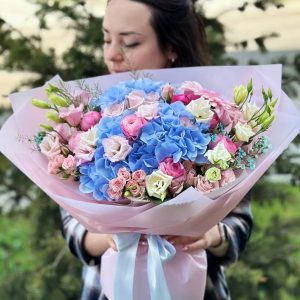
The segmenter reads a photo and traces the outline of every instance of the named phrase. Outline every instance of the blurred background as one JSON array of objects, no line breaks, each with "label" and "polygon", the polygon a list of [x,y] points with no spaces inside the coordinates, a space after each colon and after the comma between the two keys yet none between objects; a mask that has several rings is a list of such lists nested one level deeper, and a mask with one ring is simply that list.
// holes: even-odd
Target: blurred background
[{"label": "blurred background", "polygon": [[[106,0],[0,0],[0,127],[11,113],[8,98],[10,93],[41,85],[53,76],[59,73],[64,80],[71,80],[100,75],[105,73],[101,47],[103,38],[101,28]],[[55,300],[78,299],[80,287],[80,263],[70,255],[61,236],[58,206],[35,186],[0,154],[0,298],[4,300],[36,299],[40,300],[57,299]],[[255,225],[251,239],[245,252],[239,262],[226,269],[233,300],[271,299],[294,300],[300,299],[300,187],[300,156],[298,136],[267,173],[254,187],[253,211],[255,219]],[[198,10],[204,19],[214,65],[234,65],[279,63],[283,65],[283,88],[300,108],[300,0],[248,0],[198,0]]]}]

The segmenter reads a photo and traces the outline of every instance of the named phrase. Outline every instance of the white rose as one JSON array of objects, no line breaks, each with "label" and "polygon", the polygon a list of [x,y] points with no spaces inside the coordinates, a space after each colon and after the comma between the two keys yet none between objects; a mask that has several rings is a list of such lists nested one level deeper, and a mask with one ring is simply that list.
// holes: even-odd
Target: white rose
[{"label": "white rose", "polygon": [[186,110],[190,112],[196,119],[197,122],[208,122],[212,119],[214,114],[213,111],[210,110],[210,105],[209,101],[201,97],[201,98],[192,101],[186,106]]},{"label": "white rose", "polygon": [[238,122],[235,127],[235,135],[238,140],[244,142],[248,142],[251,137],[255,135],[255,132],[253,131],[251,126],[247,124],[243,124],[239,122]]},{"label": "white rose", "polygon": [[231,155],[230,153],[226,148],[223,143],[218,143],[216,147],[212,150],[208,150],[205,154],[205,155],[212,164],[219,164],[222,169],[224,169],[228,168],[228,164],[227,162],[231,160]]}]

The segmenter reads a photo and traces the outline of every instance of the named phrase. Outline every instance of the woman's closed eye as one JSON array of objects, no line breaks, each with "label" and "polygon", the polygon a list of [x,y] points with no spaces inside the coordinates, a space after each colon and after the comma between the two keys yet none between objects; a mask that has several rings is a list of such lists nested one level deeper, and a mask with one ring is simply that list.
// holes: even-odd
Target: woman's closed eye
[{"label": "woman's closed eye", "polygon": [[124,47],[129,48],[134,48],[140,45],[140,43],[138,42],[133,42],[135,43],[124,44]]}]

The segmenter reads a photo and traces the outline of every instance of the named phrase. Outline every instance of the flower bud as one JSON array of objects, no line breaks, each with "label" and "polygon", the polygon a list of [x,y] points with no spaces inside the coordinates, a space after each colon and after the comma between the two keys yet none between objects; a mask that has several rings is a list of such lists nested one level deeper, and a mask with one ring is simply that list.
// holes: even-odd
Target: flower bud
[{"label": "flower bud", "polygon": [[45,130],[50,132],[55,130],[54,129],[52,126],[51,126],[47,124],[40,124],[40,127]]},{"label": "flower bud", "polygon": [[269,103],[269,105],[270,107],[275,108],[276,105],[278,101],[278,98],[277,98],[273,100]]},{"label": "flower bud", "polygon": [[267,110],[267,107],[265,110],[260,116],[257,121],[259,123],[257,124],[262,124],[269,116],[270,118],[270,115]]},{"label": "flower bud", "polygon": [[46,109],[50,109],[51,107],[49,103],[45,101],[37,99],[32,99],[31,103],[35,106],[39,108]]},{"label": "flower bud", "polygon": [[251,93],[253,89],[253,84],[252,79],[251,79],[248,84],[247,87],[248,94],[249,93]]},{"label": "flower bud", "polygon": [[245,101],[248,96],[248,91],[245,86],[241,85],[239,87],[235,87],[234,90],[234,103],[235,101],[236,105],[240,105],[241,103]]},{"label": "flower bud", "polygon": [[269,87],[268,91],[268,95],[269,99],[272,99],[272,95],[273,97],[271,89]]},{"label": "flower bud", "polygon": [[49,120],[54,122],[57,123],[62,123],[65,121],[63,120],[61,118],[60,119],[57,112],[53,111],[49,111],[46,115]]},{"label": "flower bud", "polygon": [[276,116],[272,115],[270,116],[261,124],[262,126],[263,131],[267,130],[270,126],[274,120],[276,118],[274,117]]},{"label": "flower bud", "polygon": [[268,99],[268,96],[263,87],[262,89],[262,93],[265,103]]},{"label": "flower bud", "polygon": [[46,92],[48,96],[53,93],[55,93],[59,91],[59,88],[54,85],[50,83],[48,83],[48,85],[46,89]]},{"label": "flower bud", "polygon": [[55,105],[62,107],[68,107],[70,105],[69,101],[55,94],[50,94],[49,96],[49,100]]}]

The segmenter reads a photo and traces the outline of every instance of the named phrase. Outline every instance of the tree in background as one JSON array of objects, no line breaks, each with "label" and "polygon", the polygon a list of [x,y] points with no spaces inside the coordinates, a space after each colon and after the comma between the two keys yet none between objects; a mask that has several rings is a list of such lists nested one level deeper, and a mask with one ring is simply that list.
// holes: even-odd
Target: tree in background
[{"label": "tree in background", "polygon": [[[80,263],[70,255],[61,236],[58,206],[34,185],[2,156],[0,156],[0,194],[5,195],[6,200],[2,208],[2,217],[0,221],[0,228],[3,233],[0,237],[0,281],[1,299],[54,299],[58,300],[77,299],[80,287]],[[294,299],[300,294],[299,239],[296,232],[299,225],[299,194],[300,168],[294,161],[296,154],[285,152],[273,168],[282,173],[292,173],[292,184],[274,184],[267,181],[258,182],[254,190],[255,199],[253,206],[256,218],[256,224],[251,241],[241,261],[227,270],[233,299]],[[37,76],[23,83],[27,86],[39,86],[58,73],[65,80],[95,76],[104,74],[105,68],[102,58],[101,46],[103,41],[102,30],[102,19],[88,12],[85,6],[85,2],[80,0],[55,1],[32,0],[38,7],[36,14],[40,30],[48,30],[47,17],[54,14],[60,18],[68,20],[68,29],[75,33],[74,43],[61,56],[57,54],[55,48],[43,49],[43,41],[40,35],[25,35],[5,21],[5,16],[0,16],[0,53],[3,58],[0,67],[5,70],[34,72]],[[209,19],[204,17],[213,63],[219,65],[236,64],[236,61],[225,53],[226,44],[224,26],[216,19]],[[300,53],[291,65],[285,58],[280,59],[284,65],[284,87],[290,95],[294,95],[293,84],[300,79]],[[259,9],[266,10],[270,6],[283,7],[278,0],[257,1],[253,4]],[[266,51],[265,40],[271,36],[258,36],[255,40],[261,51]],[[236,9],[244,11],[251,5],[246,2]],[[235,45],[240,48],[247,48],[248,40]],[[205,13],[200,7],[198,12],[205,17]]]}]

